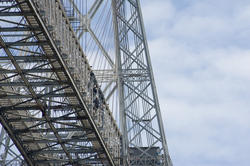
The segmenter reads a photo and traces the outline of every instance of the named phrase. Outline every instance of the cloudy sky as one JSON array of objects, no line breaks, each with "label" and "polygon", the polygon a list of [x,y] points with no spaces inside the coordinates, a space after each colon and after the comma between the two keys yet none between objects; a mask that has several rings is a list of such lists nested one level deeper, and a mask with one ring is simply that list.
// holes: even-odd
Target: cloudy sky
[{"label": "cloudy sky", "polygon": [[250,0],[245,0],[141,0],[143,13],[154,70],[157,87],[165,124],[164,124],[168,141],[169,149],[174,166],[249,166],[250,152],[250,104],[249,100],[250,96],[250,24]]}]

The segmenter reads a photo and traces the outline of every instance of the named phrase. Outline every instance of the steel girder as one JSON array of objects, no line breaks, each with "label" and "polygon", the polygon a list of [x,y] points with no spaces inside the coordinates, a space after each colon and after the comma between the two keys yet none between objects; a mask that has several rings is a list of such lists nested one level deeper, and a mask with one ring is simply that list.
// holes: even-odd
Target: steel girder
[{"label": "steel girder", "polygon": [[[114,165],[120,161],[114,155],[116,152],[119,156],[119,143],[120,139],[119,132],[115,125],[104,99],[101,91],[96,92],[98,85],[94,75],[84,58],[79,57],[78,61],[83,63],[83,69],[78,68],[74,69],[71,60],[77,58],[63,52],[65,42],[57,34],[59,30],[51,28],[48,22],[46,15],[50,17],[51,11],[46,11],[46,5],[54,5],[54,9],[61,19],[57,22],[61,26],[69,31],[71,27],[67,28],[67,17],[63,11],[60,1],[47,1],[18,0],[5,2],[8,6],[0,11],[0,58],[1,62],[0,71],[0,121],[2,125],[28,165],[84,165],[91,164]],[[103,121],[109,119],[110,123],[104,124]],[[98,107],[94,106],[97,99],[99,103]],[[76,73],[84,70],[83,75]],[[77,46],[77,41],[73,38],[75,43]],[[78,50],[82,55],[80,47]],[[114,136],[108,134],[112,132]]]},{"label": "steel girder", "polygon": [[118,86],[120,98],[120,124],[123,135],[123,165],[159,165],[170,166],[172,165],[167,146],[159,104],[155,84],[145,33],[140,6],[139,0],[113,0],[113,9],[115,26],[117,51],[116,51],[118,62],[117,72],[118,78]]}]

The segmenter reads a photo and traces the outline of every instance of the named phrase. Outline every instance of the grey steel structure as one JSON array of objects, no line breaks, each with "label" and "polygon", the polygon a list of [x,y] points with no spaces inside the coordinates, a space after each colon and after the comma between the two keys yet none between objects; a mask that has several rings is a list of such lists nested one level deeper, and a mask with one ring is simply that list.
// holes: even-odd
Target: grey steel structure
[{"label": "grey steel structure", "polygon": [[159,165],[168,166],[172,165],[168,152],[159,105],[142,18],[139,0],[4,0],[0,0],[0,122],[2,126],[0,134],[0,165],[108,165]]}]

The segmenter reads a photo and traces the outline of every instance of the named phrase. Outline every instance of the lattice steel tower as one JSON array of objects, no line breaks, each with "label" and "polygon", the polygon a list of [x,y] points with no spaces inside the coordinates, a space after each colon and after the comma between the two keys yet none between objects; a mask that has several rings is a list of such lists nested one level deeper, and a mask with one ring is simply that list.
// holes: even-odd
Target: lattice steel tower
[{"label": "lattice steel tower", "polygon": [[1,125],[0,140],[0,165],[45,165],[55,166],[66,165],[117,165],[126,166],[172,166],[168,151],[149,53],[139,0],[0,0],[0,121]]}]

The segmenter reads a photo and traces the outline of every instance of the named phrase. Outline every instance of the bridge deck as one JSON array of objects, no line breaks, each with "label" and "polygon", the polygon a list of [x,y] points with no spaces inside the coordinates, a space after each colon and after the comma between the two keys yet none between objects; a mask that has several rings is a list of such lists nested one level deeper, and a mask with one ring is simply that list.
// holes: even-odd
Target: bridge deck
[{"label": "bridge deck", "polygon": [[0,119],[1,123],[24,158],[28,165],[57,165],[68,164],[72,165],[83,164],[91,164],[118,165],[120,154],[120,133],[110,111],[91,69],[59,0],[51,1],[27,0],[6,1],[6,9],[0,11],[1,26],[0,29],[0,49],[1,55],[0,84],[1,88],[0,93]]}]

